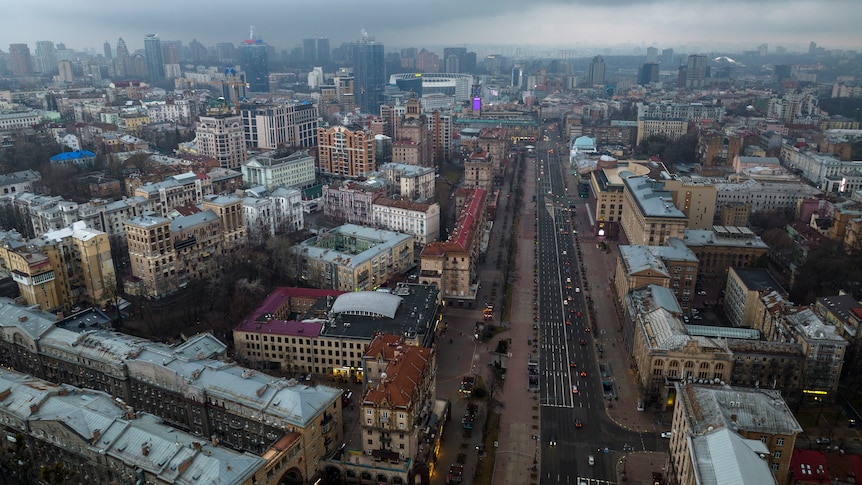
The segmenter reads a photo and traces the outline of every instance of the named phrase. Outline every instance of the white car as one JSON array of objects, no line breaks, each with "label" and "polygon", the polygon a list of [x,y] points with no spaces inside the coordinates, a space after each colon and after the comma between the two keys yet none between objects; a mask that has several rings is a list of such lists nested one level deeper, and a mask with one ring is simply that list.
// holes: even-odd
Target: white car
[{"label": "white car", "polygon": [[593,455],[589,455],[588,459],[588,463],[590,466],[594,466],[595,464],[595,460]]},{"label": "white car", "polygon": [[580,293],[581,291],[582,290],[578,287],[576,287],[575,290],[576,293]]},{"label": "white car", "polygon": [[661,438],[670,439],[672,434],[671,432],[662,432],[661,434]]}]

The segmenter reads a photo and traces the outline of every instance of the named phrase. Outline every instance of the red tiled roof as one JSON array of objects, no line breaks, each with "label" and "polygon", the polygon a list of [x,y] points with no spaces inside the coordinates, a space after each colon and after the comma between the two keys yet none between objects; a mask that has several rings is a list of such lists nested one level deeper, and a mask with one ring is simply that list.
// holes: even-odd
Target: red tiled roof
[{"label": "red tiled roof", "polygon": [[790,468],[793,478],[803,483],[816,483],[821,480],[825,483],[829,483],[829,478],[828,471],[824,454],[818,451],[795,449],[791,458]]},{"label": "red tiled roof", "polygon": [[386,378],[377,382],[375,386],[367,391],[362,402],[369,404],[375,403],[380,404],[388,403],[388,406],[408,409],[414,404],[418,394],[433,352],[430,348],[414,346],[403,346],[398,350],[397,345],[393,351],[396,355],[388,364],[386,368]]}]

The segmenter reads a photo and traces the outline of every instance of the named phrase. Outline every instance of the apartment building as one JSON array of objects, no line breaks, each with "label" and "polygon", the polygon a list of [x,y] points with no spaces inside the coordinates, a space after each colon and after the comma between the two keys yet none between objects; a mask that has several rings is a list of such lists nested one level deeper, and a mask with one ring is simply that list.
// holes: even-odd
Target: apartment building
[{"label": "apartment building", "polygon": [[[266,483],[275,483],[285,477],[302,482],[313,480],[323,459],[337,448],[343,439],[341,401],[342,391],[320,384],[308,386],[291,379],[278,378],[217,359],[225,357],[226,345],[209,334],[200,334],[179,345],[169,346],[114,332],[58,322],[56,316],[14,304],[10,299],[0,299],[0,321],[4,331],[0,340],[0,359],[19,370],[39,378],[105,392],[135,410],[159,416],[165,427],[171,426],[205,438],[213,444],[254,454],[267,460]],[[158,449],[151,447],[147,456],[158,455]],[[166,443],[174,450],[175,441]]]},{"label": "apartment building", "polygon": [[634,176],[622,179],[624,190],[623,212],[621,218],[621,225],[629,243],[638,245],[653,246],[660,246],[665,244],[668,239],[673,238],[683,239],[688,221],[686,214],[675,206],[673,200],[673,193],[665,189],[664,182],[653,180],[645,176]]},{"label": "apartment building", "polygon": [[463,186],[467,188],[479,188],[489,192],[492,187],[494,172],[494,164],[490,153],[480,148],[473,150],[464,162],[464,179]]},{"label": "apartment building", "polygon": [[346,291],[356,291],[369,290],[385,282],[395,275],[405,271],[414,265],[414,236],[395,232],[350,224],[345,224],[322,233],[293,247],[294,252],[302,261],[301,277],[305,283],[313,287]]},{"label": "apartment building", "polygon": [[204,278],[212,271],[220,271],[220,257],[231,256],[246,244],[246,230],[243,218],[242,200],[235,196],[208,196],[201,204],[202,211],[172,219],[148,213],[125,222],[131,265],[131,273],[135,280],[125,282],[126,292],[150,297],[158,297],[175,291],[192,280]]},{"label": "apartment building", "polygon": [[84,223],[79,221],[67,227],[47,232],[35,239],[26,240],[14,232],[1,233],[4,244],[0,248],[0,262],[11,274],[25,300],[31,305],[37,305],[45,311],[67,310],[79,304],[103,305],[116,295],[116,279],[109,238],[106,233],[86,227]]},{"label": "apartment building", "polygon": [[372,205],[374,227],[378,227],[397,232],[413,235],[416,239],[416,243],[423,246],[439,239],[440,227],[440,208],[438,203],[422,203],[401,199],[393,199],[381,197],[375,200]]},{"label": "apartment building", "polygon": [[198,174],[191,172],[166,177],[163,182],[151,183],[146,183],[136,188],[133,196],[145,198],[150,203],[152,210],[166,218],[171,211],[181,206],[200,204],[204,196],[213,194],[212,180],[205,174]]},{"label": "apartment building", "polygon": [[420,268],[419,279],[421,283],[436,285],[440,290],[443,298],[450,301],[449,305],[471,306],[476,298],[479,284],[476,266],[480,252],[482,235],[485,226],[487,197],[487,192],[480,188],[470,189],[464,187],[456,201],[464,200],[456,222],[455,228],[446,241],[433,242],[425,245],[420,255]]},{"label": "apartment building", "polygon": [[636,144],[638,145],[644,140],[655,135],[666,137],[672,140],[676,140],[688,133],[689,121],[679,118],[664,118],[646,117],[637,119],[638,126]]},{"label": "apartment building", "polygon": [[261,187],[256,187],[245,191],[245,195],[242,199],[243,213],[248,241],[252,244],[259,244],[276,235],[287,234],[303,229],[304,225],[304,213],[302,207],[302,192],[296,189],[278,188],[270,192]]},{"label": "apartment building", "polygon": [[307,151],[301,150],[288,155],[282,155],[277,152],[256,156],[243,163],[241,167],[243,182],[249,186],[263,186],[270,190],[277,187],[298,188],[303,189],[315,184],[315,162],[314,157],[310,156]]},{"label": "apartment building", "polygon": [[322,174],[332,175],[350,178],[357,178],[376,170],[376,162],[374,146],[374,133],[369,130],[365,130],[358,126],[336,126],[329,128],[318,128],[318,168]]},{"label": "apartment building", "polygon": [[[136,412],[107,393],[63,384],[56,384],[14,371],[5,371],[0,377],[3,406],[0,410],[0,421],[9,439],[0,443],[0,463],[8,470],[17,470],[27,479],[36,481],[36,471],[60,464],[66,475],[64,480],[73,482],[132,484],[142,480],[151,482],[180,483],[202,480],[218,480],[224,483],[242,485],[276,483],[267,479],[268,462],[264,458],[232,450],[187,432],[160,425],[161,419],[155,415]],[[14,458],[32,464],[27,471],[13,462]]]},{"label": "apartment building", "polygon": [[422,201],[431,199],[435,197],[436,184],[435,179],[436,171],[430,167],[420,167],[412,165],[397,163],[388,163],[380,166],[379,170],[385,174],[386,179],[395,190],[395,193],[400,197],[415,201]]},{"label": "apartment building", "polygon": [[240,168],[242,164],[247,158],[243,123],[242,116],[227,114],[220,114],[211,116],[201,116],[196,126],[196,140],[199,154],[211,157],[217,160],[221,167],[235,170]]},{"label": "apartment building", "polygon": [[803,430],[779,392],[769,390],[676,383],[677,406],[674,411],[667,466],[670,483],[681,485],[692,485],[700,483],[783,484],[788,482],[790,474],[790,461],[797,437]]},{"label": "apartment building", "polygon": [[348,181],[338,181],[323,186],[323,207],[325,215],[337,221],[369,226],[374,225],[374,216],[373,205],[376,200],[385,196],[388,190],[386,181],[379,179],[369,179],[362,182]]},{"label": "apartment building", "polygon": [[33,184],[41,181],[41,173],[31,170],[21,171],[0,175],[0,194],[7,195],[26,192],[33,192]]},{"label": "apartment building", "polygon": [[757,316],[757,301],[760,297],[760,292],[764,290],[777,292],[785,298],[786,293],[781,286],[769,273],[766,269],[756,268],[731,267],[727,274],[727,283],[725,288],[724,311],[729,323],[734,327],[762,327]]},{"label": "apartment building", "polygon": [[712,229],[716,211],[717,190],[715,185],[709,182],[673,178],[664,182],[664,189],[673,193],[673,204],[687,216],[687,229]]}]

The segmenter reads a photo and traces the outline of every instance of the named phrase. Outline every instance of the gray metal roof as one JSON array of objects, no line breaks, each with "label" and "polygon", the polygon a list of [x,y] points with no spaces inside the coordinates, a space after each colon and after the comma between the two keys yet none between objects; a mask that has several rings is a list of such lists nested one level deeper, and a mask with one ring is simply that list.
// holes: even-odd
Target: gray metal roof
[{"label": "gray metal roof", "polygon": [[770,454],[768,448],[758,440],[748,440],[725,428],[721,428],[712,431],[705,435],[696,437],[691,440],[689,452],[691,453],[697,477],[697,483],[701,485],[758,485],[775,484],[775,479],[770,470],[767,461],[760,457],[760,453]]},{"label": "gray metal roof", "polygon": [[393,319],[402,301],[402,298],[387,292],[373,291],[362,291],[345,293],[337,297],[332,307],[332,313],[339,314],[372,315],[385,317]]},{"label": "gray metal roof", "polygon": [[682,219],[688,217],[680,210],[674,205],[672,192],[665,190],[663,182],[650,179],[646,176],[636,176],[623,179],[626,189],[630,193],[643,214],[648,217],[677,218]]}]

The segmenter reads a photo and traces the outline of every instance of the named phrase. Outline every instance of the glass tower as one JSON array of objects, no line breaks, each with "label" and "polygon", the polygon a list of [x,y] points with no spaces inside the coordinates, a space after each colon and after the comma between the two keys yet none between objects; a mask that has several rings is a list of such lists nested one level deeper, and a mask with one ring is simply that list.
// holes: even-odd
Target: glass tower
[{"label": "glass tower", "polygon": [[365,36],[364,36],[359,42],[352,44],[352,51],[354,82],[356,105],[360,107],[362,112],[373,114],[377,114],[384,99],[384,90],[386,82],[385,69],[384,46]]},{"label": "glass tower", "polygon": [[165,78],[164,65],[161,44],[157,34],[147,34],[144,41],[145,53],[146,59],[147,79],[150,83],[159,81]]},{"label": "glass tower", "polygon": [[256,40],[250,39],[245,41],[240,47],[240,64],[241,68],[245,73],[251,92],[269,92],[269,81],[268,77],[269,73],[268,64],[267,45],[260,39]]}]

